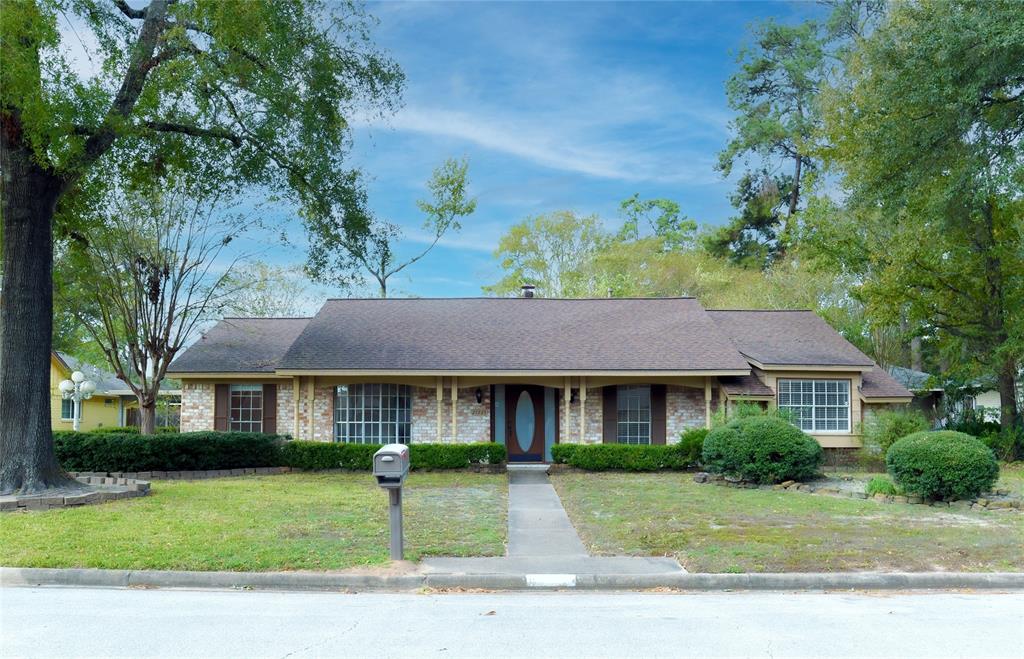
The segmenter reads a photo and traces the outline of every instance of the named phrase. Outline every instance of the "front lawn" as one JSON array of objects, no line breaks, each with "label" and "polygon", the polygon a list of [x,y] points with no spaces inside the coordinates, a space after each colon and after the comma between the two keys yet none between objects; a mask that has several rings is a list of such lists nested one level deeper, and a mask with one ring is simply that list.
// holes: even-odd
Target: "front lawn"
[{"label": "front lawn", "polygon": [[674,555],[689,572],[931,571],[1024,571],[1024,515],[1016,512],[972,511],[957,512],[918,505],[890,504],[781,491],[736,489],[692,482],[692,474],[563,473],[551,478],[575,527],[591,551],[598,554]]},{"label": "front lawn", "polygon": [[[367,474],[297,474],[196,481],[155,481],[150,496],[132,500],[36,513],[0,514],[0,563],[6,566],[203,570],[334,570],[388,562],[388,527],[387,496]],[[506,476],[458,472],[412,473],[404,490],[406,557],[414,561],[425,555],[483,556],[503,554],[506,540],[507,486]]]}]

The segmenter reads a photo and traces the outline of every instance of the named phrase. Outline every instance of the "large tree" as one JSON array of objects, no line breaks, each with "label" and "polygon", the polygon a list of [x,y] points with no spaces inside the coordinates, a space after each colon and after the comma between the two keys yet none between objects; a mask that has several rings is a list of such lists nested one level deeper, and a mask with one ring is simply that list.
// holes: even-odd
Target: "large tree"
[{"label": "large tree", "polygon": [[[2,259],[4,290],[0,305],[0,493],[32,492],[67,483],[54,456],[50,431],[48,365],[52,320],[52,232],[89,234],[76,225],[77,209],[88,207],[98,190],[118,176],[127,181],[158,177],[165,167],[190,168],[202,163],[214,174],[212,184],[253,185],[310,204],[353,180],[344,175],[343,160],[350,137],[348,117],[358,109],[387,110],[395,103],[403,78],[397,66],[376,51],[368,39],[368,18],[358,6],[347,4],[330,13],[317,0],[151,0],[145,5],[125,0],[5,0],[0,15],[0,163],[2,171]],[[86,61],[71,59],[81,48],[87,49]]]},{"label": "large tree", "polygon": [[[388,297],[388,279],[424,258],[449,231],[458,231],[461,227],[460,220],[476,211],[476,200],[468,196],[468,160],[449,159],[435,169],[427,183],[432,198],[417,201],[417,207],[426,216],[422,227],[428,232],[429,242],[406,259],[399,257],[397,251],[404,233],[398,224],[374,217],[367,207],[365,195],[351,195],[347,189],[331,199],[331,203],[319,206],[311,218],[313,241],[310,247],[307,271],[318,281],[346,288],[363,283],[365,274],[369,274],[377,282],[380,298]],[[353,223],[352,217],[361,219]]]},{"label": "large tree", "polygon": [[504,296],[519,294],[522,285],[536,285],[538,294],[545,297],[560,298],[586,297],[595,295],[597,283],[592,276],[591,263],[596,254],[610,239],[597,215],[581,216],[572,211],[557,211],[532,217],[513,225],[501,238],[494,254],[505,274],[497,283],[482,287],[485,293]]},{"label": "large tree", "polygon": [[893,5],[885,21],[849,51],[845,79],[826,96],[828,158],[842,176],[847,195],[842,208],[830,203],[814,211],[813,235],[816,246],[864,281],[858,292],[872,315],[898,323],[905,313],[912,322],[935,328],[948,343],[946,353],[966,368],[996,374],[1002,401],[1001,420],[1004,427],[1019,421],[1015,383],[1024,352],[1024,137],[1024,18],[1019,3],[1004,0],[985,3],[947,0]]},{"label": "large tree", "polygon": [[[819,116],[816,98],[825,70],[825,39],[819,25],[813,22],[790,25],[767,21],[755,26],[752,44],[742,50],[739,56],[739,69],[726,83],[728,104],[737,114],[731,125],[733,137],[719,156],[717,168],[725,176],[730,175],[738,163],[748,162],[748,173],[740,182],[740,190],[734,202],[741,210],[748,196],[743,187],[761,189],[770,187],[784,192],[784,212],[772,216],[772,239],[778,243],[777,251],[782,254],[796,235],[796,215],[804,194],[805,181],[816,165],[812,157]],[[744,213],[730,224],[737,230],[743,230]],[[754,219],[760,222],[765,215],[759,212]]]}]

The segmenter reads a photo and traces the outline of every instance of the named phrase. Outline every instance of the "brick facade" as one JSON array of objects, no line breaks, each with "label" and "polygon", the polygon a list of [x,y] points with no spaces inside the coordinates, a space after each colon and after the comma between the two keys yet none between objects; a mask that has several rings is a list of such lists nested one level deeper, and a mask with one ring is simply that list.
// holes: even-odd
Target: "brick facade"
[{"label": "brick facade", "polygon": [[[476,387],[459,388],[458,394],[456,438],[452,436],[451,387],[444,387],[441,414],[441,437],[437,436],[436,388],[412,387],[412,441],[451,443],[487,442],[491,440],[491,387],[481,386],[482,402],[476,402]],[[291,381],[277,382],[277,432],[295,435],[298,440],[334,441],[334,386],[315,386],[312,404],[313,429],[310,433],[309,379],[300,382],[298,411],[299,430],[294,434],[294,387]],[[676,386],[666,386],[666,433],[669,444],[678,441],[679,433],[688,428],[703,427],[705,409],[702,389]],[[215,383],[185,381],[183,385],[181,420],[182,431],[213,430]],[[583,443],[596,444],[603,442],[603,387],[587,387],[586,420]],[[566,427],[564,391],[559,388],[558,421],[560,443],[580,443],[580,399],[569,404],[569,419]]]},{"label": "brick facade", "polygon": [[214,429],[215,384],[205,382],[189,382],[185,381],[182,386],[181,410],[180,415],[180,428],[181,432],[208,431]]},{"label": "brick facade", "polygon": [[[703,389],[670,385],[666,389],[666,441],[670,444],[678,442],[680,433],[688,429],[705,427],[706,408]],[[715,410],[717,387],[712,392],[712,410]]]},{"label": "brick facade", "polygon": [[[603,442],[603,387],[587,387],[587,394],[585,404],[585,427],[583,440],[581,443],[580,432],[580,414],[581,402],[578,395],[576,402],[569,402],[569,420],[568,427],[565,426],[565,396],[560,395],[559,408],[559,443],[574,443],[597,444]],[[561,394],[565,391],[560,390]]]}]

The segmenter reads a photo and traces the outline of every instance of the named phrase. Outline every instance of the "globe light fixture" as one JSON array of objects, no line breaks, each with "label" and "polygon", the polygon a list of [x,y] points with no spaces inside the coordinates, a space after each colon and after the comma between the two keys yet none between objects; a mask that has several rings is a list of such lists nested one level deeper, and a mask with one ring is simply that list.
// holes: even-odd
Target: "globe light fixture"
[{"label": "globe light fixture", "polygon": [[73,430],[77,432],[80,428],[81,406],[81,401],[90,398],[96,389],[95,383],[86,379],[86,376],[80,371],[74,371],[71,375],[71,379],[61,381],[58,386],[64,399],[69,399],[73,401]]}]

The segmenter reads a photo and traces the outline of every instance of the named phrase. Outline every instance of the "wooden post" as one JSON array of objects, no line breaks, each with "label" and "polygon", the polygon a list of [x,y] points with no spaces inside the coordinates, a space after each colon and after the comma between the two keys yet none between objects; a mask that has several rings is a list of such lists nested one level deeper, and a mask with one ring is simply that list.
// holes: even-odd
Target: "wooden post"
[{"label": "wooden post", "polygon": [[436,441],[440,443],[442,440],[442,427],[443,389],[443,376],[437,376],[436,381]]},{"label": "wooden post", "polygon": [[585,415],[586,389],[586,378],[581,376],[579,380],[580,415],[580,442],[581,444],[585,443],[586,420]]},{"label": "wooden post", "polygon": [[566,435],[567,440],[570,436],[571,431],[570,426],[570,414],[571,392],[571,377],[564,377],[564,414],[564,422],[562,426]]},{"label": "wooden post", "polygon": [[457,376],[452,376],[451,387],[452,400],[451,413],[451,434],[453,443],[457,443],[457,401],[458,397]]},{"label": "wooden post", "polygon": [[301,388],[301,376],[293,376],[293,388],[292,392],[293,402],[293,439],[299,439],[300,427],[299,417]]},{"label": "wooden post", "polygon": [[316,376],[310,376],[309,381],[308,407],[309,425],[309,440],[315,440],[314,402],[315,394],[315,386]]},{"label": "wooden post", "polygon": [[706,376],[705,379],[705,410],[706,420],[705,427],[710,430],[711,426],[711,378]]}]

